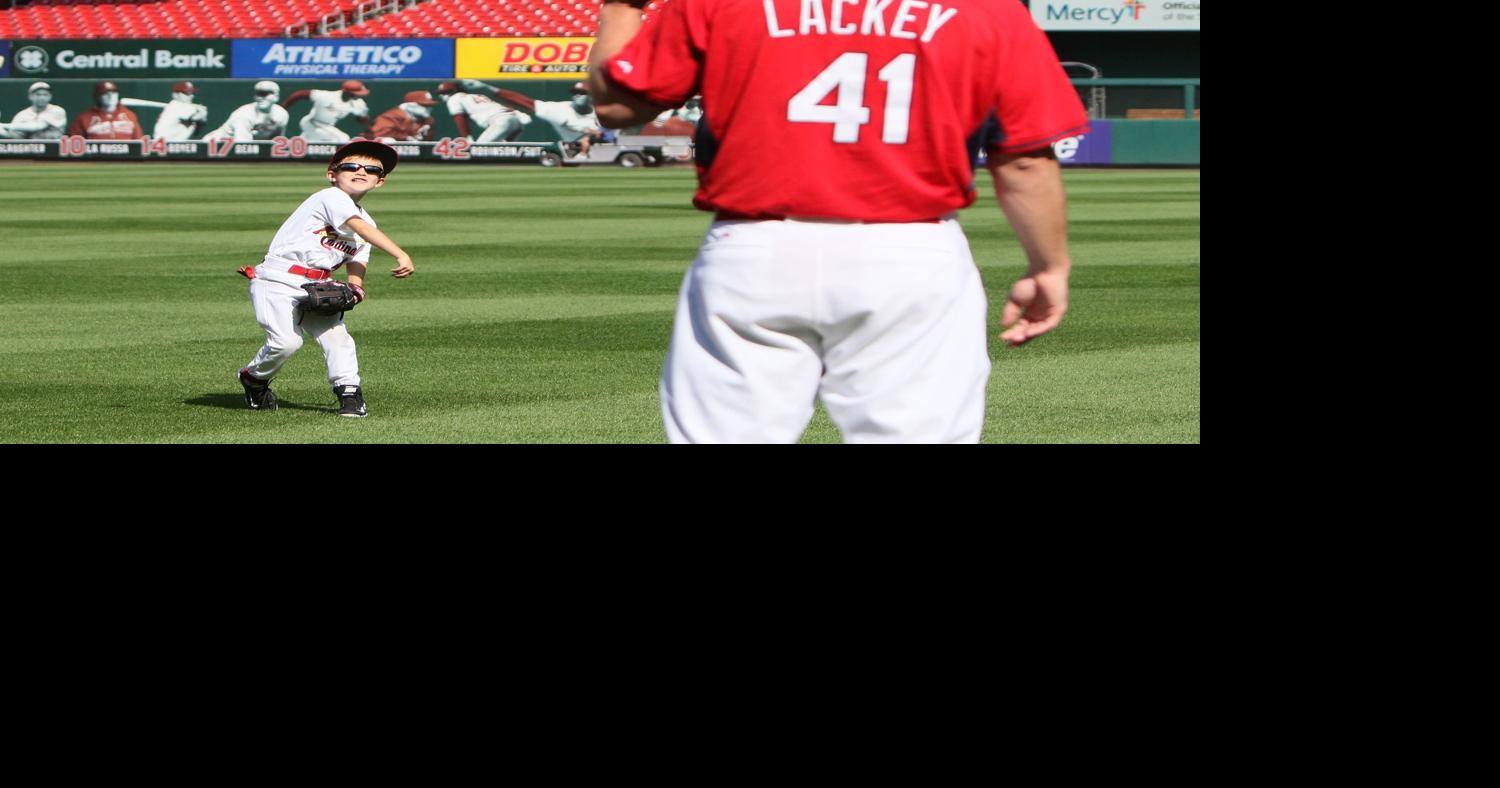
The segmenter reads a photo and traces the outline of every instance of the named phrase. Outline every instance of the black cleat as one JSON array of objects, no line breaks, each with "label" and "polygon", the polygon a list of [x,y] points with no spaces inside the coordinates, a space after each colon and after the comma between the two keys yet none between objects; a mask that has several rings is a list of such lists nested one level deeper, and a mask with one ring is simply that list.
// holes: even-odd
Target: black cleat
[{"label": "black cleat", "polygon": [[253,410],[260,410],[273,411],[278,409],[278,402],[276,396],[269,390],[269,381],[262,381],[250,375],[247,369],[241,369],[238,374],[238,379],[244,389],[245,399],[248,407]]},{"label": "black cleat", "polygon": [[358,386],[346,385],[344,386],[335,386],[333,390],[339,400],[340,405],[338,415],[345,417],[362,418],[368,415],[366,405],[362,397],[362,389]]}]

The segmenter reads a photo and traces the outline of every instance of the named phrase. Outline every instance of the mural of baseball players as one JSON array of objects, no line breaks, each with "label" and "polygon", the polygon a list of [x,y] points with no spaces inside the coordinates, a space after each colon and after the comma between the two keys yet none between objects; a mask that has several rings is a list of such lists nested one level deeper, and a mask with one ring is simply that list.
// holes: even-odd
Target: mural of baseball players
[{"label": "mural of baseball players", "polygon": [[263,80],[254,84],[254,101],[240,106],[233,112],[222,126],[202,138],[206,140],[232,139],[237,141],[268,140],[284,135],[289,121],[289,112],[280,105],[280,87],[275,81]]},{"label": "mural of baseball players", "polygon": [[360,80],[343,81],[340,91],[308,89],[295,91],[281,105],[288,109],[302,99],[310,99],[313,108],[300,120],[301,136],[308,142],[330,142],[345,143],[351,140],[351,136],[335,126],[342,119],[352,116],[362,127],[370,123],[370,111],[362,97],[369,95],[370,91]]},{"label": "mural of baseball players", "polygon": [[406,93],[402,103],[378,116],[362,136],[385,143],[400,141],[422,141],[430,138],[435,120],[429,108],[439,103],[428,90],[417,90]]},{"label": "mural of baseball players", "polygon": [[116,83],[106,80],[95,84],[95,105],[76,116],[68,129],[68,136],[81,136],[97,140],[137,140],[145,136],[138,118],[132,110],[121,105],[119,88]]},{"label": "mural of baseball players", "polygon": [[[444,98],[448,109],[461,135],[478,142],[514,141],[531,121],[530,116],[493,101],[488,96],[467,90],[461,82],[447,81],[440,84],[435,92]],[[474,80],[464,80],[463,83],[472,83],[477,87],[493,94],[494,89]],[[479,128],[477,138],[471,125]]]},{"label": "mural of baseball players", "polygon": [[35,82],[28,88],[28,99],[32,102],[30,106],[17,112],[9,124],[0,123],[0,138],[11,139],[57,139],[62,137],[67,124],[67,116],[64,108],[51,104],[52,92],[50,84],[43,82]]},{"label": "mural of baseball players", "polygon": [[206,122],[208,115],[207,107],[193,102],[193,96],[199,91],[190,81],[176,82],[172,87],[172,99],[169,103],[125,97],[120,100],[123,106],[157,108],[162,110],[154,127],[153,138],[169,141],[181,141],[193,138]]},{"label": "mural of baseball players", "polygon": [[585,158],[592,143],[603,136],[599,122],[593,111],[592,99],[583,83],[575,83],[571,89],[572,99],[566,102],[536,100],[524,94],[505,89],[495,88],[477,80],[465,79],[459,81],[459,86],[466,91],[488,93],[500,101],[518,108],[550,123],[563,142],[574,144],[578,147],[577,158]]}]

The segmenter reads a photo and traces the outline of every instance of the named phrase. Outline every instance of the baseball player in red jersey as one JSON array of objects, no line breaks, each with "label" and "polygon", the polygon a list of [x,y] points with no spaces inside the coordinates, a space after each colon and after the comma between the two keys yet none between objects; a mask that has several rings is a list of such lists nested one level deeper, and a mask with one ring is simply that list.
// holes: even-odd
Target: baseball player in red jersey
[{"label": "baseball player in red jersey", "polygon": [[120,105],[119,87],[111,81],[101,81],[95,87],[96,106],[82,112],[75,117],[68,130],[69,136],[81,136],[98,140],[138,140],[146,135],[134,111]]},{"label": "baseball player in red jersey", "polygon": [[1017,346],[1057,326],[1067,308],[1069,269],[1064,191],[1050,143],[1087,131],[1086,113],[1048,41],[1020,2],[1006,0],[670,0],[643,29],[639,0],[605,0],[591,60],[590,86],[601,123],[616,128],[645,122],[701,92],[704,115],[698,126],[699,208],[717,213],[684,283],[660,386],[668,438],[674,442],[793,442],[801,435],[820,397],[847,442],[977,442],[982,428],[989,365],[985,293],[955,212],[976,200],[968,142],[992,119],[986,145],[999,201],[1027,255],[1030,269],[1013,287],[1002,318],[1005,342]]}]

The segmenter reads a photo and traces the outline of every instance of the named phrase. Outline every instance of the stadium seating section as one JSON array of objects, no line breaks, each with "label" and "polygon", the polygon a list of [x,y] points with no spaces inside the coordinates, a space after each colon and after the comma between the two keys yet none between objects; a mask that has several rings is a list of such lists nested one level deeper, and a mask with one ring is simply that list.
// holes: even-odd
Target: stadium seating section
[{"label": "stadium seating section", "polygon": [[[317,22],[330,14],[353,11],[361,0],[34,0],[17,8],[0,11],[0,39],[73,38],[247,38],[280,37],[289,26]],[[386,14],[330,33],[331,37],[350,38],[504,36],[591,36],[598,19],[598,0],[428,0],[401,12]]]}]

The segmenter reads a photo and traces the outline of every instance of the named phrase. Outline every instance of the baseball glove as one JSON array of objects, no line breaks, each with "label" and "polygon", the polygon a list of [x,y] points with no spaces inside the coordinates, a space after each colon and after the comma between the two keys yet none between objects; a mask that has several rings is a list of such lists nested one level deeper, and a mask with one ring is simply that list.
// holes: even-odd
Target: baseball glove
[{"label": "baseball glove", "polygon": [[317,281],[306,283],[300,286],[309,293],[302,303],[302,307],[305,312],[328,315],[341,313],[352,309],[362,300],[362,292],[358,288],[339,281]]}]

